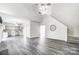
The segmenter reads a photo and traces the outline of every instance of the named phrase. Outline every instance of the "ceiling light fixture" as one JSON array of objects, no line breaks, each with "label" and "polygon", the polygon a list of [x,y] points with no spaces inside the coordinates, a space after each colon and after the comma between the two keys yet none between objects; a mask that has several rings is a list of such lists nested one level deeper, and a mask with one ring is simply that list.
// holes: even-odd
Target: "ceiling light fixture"
[{"label": "ceiling light fixture", "polygon": [[51,3],[42,3],[38,4],[35,4],[38,6],[39,14],[44,15],[44,14],[48,14],[48,10],[49,8],[47,7],[51,6]]}]

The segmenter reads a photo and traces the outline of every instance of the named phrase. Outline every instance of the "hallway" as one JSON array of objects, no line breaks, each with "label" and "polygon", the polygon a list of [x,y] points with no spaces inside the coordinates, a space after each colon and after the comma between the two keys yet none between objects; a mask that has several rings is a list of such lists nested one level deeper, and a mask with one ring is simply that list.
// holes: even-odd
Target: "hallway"
[{"label": "hallway", "polygon": [[[8,54],[13,55],[78,55],[79,53],[79,45],[78,47],[79,44],[66,43],[66,42],[58,40],[50,39],[42,39],[42,40],[39,38],[33,38],[31,39],[27,38],[26,41],[27,41],[24,45],[23,38],[21,37],[13,37],[15,38],[11,37],[13,38],[8,38],[7,40],[2,42],[1,44],[0,42],[0,46],[2,43],[2,47],[1,45],[0,48],[4,48],[1,50],[0,49],[0,54],[4,54],[4,55]],[[2,51],[5,50],[7,51]],[[8,48],[8,52],[7,50]]]}]

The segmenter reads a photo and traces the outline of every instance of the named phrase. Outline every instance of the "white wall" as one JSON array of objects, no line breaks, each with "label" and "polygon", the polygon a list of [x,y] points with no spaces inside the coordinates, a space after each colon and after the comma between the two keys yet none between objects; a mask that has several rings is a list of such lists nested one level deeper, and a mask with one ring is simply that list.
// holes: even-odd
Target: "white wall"
[{"label": "white wall", "polygon": [[40,23],[38,22],[31,21],[30,28],[30,38],[39,37],[40,37]]},{"label": "white wall", "polygon": [[[54,18],[48,15],[44,15],[42,25],[43,23],[46,27],[46,35],[45,33],[46,37],[45,35],[46,38],[56,39],[60,40],[67,41],[67,26],[66,26],[58,21]],[[51,31],[50,29],[50,25],[52,25],[52,24],[56,26],[56,30],[55,31]]]},{"label": "white wall", "polygon": [[57,4],[53,4],[51,8],[52,8],[51,15],[55,17],[58,21],[60,21],[66,25],[67,25],[67,26],[69,30],[68,32],[70,33],[67,35],[72,36],[79,37],[79,4],[77,3],[55,3]]},{"label": "white wall", "polygon": [[25,25],[26,25],[26,37],[30,38],[30,21],[27,21]]}]

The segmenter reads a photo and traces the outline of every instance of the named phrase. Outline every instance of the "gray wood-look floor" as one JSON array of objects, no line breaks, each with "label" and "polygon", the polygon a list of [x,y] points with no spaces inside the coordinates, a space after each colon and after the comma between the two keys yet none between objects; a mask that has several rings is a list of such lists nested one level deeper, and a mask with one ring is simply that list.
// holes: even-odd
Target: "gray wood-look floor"
[{"label": "gray wood-look floor", "polygon": [[79,55],[79,44],[68,43],[63,41],[52,39],[48,39],[40,38],[42,39],[38,38],[33,38],[31,39],[27,38],[25,42],[24,39],[20,37],[14,37],[10,38],[6,38],[8,39],[0,43],[0,54],[4,54],[7,55],[7,54],[12,55]]}]

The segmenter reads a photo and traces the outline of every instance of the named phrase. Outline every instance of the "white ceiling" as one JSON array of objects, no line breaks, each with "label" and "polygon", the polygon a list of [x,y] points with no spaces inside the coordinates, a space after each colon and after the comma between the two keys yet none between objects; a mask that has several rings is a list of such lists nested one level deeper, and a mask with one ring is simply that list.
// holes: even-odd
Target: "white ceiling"
[{"label": "white ceiling", "polygon": [[[29,19],[29,20],[38,21],[42,20],[42,16],[38,13],[38,9],[36,5],[32,3],[0,3],[0,12],[2,12],[9,15],[20,18]],[[70,27],[74,26],[78,26],[79,18],[79,4],[75,3],[70,4],[72,3],[68,4],[69,3],[55,3],[57,4],[52,4],[51,9],[51,15],[53,16],[58,20],[62,22],[66,25]]]},{"label": "white ceiling", "polygon": [[55,17],[55,18],[63,23],[69,27],[78,27],[79,25],[79,4],[77,3],[56,3],[58,4],[53,4],[51,8],[52,8],[51,15]]},{"label": "white ceiling", "polygon": [[36,4],[26,3],[0,3],[0,12],[10,15],[16,17],[20,18],[27,19],[35,21],[40,21],[41,17],[41,15],[39,15],[37,8],[35,5]]}]

